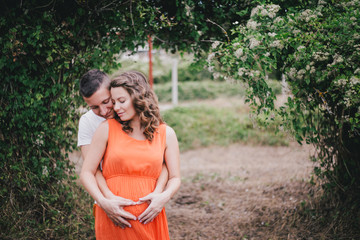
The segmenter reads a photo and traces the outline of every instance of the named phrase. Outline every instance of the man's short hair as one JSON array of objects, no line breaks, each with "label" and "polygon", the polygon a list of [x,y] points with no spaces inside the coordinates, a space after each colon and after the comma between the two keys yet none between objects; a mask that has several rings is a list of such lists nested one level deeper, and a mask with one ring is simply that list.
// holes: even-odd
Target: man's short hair
[{"label": "man's short hair", "polygon": [[84,97],[88,98],[92,96],[100,87],[101,85],[104,81],[105,80],[109,79],[106,73],[103,72],[97,69],[94,69],[90,70],[81,77],[80,82],[80,94]]}]

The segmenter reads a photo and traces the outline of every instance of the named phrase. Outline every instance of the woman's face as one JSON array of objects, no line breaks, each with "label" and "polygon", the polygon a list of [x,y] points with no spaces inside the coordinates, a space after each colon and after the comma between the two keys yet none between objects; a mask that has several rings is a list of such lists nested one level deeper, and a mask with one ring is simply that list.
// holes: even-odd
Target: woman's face
[{"label": "woman's face", "polygon": [[133,105],[133,103],[130,95],[127,91],[127,90],[122,87],[114,87],[116,88],[111,88],[110,93],[111,91],[111,98],[113,105],[114,110],[121,120],[122,121],[128,121],[133,119],[137,114]]}]

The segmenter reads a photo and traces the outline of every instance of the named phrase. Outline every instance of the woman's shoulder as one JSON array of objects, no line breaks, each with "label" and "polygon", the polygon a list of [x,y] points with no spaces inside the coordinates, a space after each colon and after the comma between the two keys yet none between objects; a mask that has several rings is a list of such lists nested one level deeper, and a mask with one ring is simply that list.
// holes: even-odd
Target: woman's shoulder
[{"label": "woman's shoulder", "polygon": [[104,121],[100,123],[94,134],[97,138],[103,139],[107,139],[108,137],[109,125],[107,120],[104,120]]},{"label": "woman's shoulder", "polygon": [[123,126],[121,124],[117,119],[113,118],[112,119],[108,119],[105,121],[103,122],[107,122],[110,127],[111,125],[111,128],[116,127],[114,126],[119,127]]},{"label": "woman's shoulder", "polygon": [[176,137],[176,134],[174,129],[168,125],[167,124],[163,124],[166,126],[164,126],[166,133],[166,138],[169,138]]}]

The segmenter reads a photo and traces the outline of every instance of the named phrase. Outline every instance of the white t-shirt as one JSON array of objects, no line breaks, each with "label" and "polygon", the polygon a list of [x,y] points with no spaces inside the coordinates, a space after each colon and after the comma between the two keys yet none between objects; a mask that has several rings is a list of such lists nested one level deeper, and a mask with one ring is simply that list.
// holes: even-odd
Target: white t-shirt
[{"label": "white t-shirt", "polygon": [[77,145],[78,147],[91,144],[91,141],[94,134],[101,122],[105,120],[106,119],[97,115],[91,110],[89,110],[89,111],[82,115],[79,122],[78,139],[78,143]]}]

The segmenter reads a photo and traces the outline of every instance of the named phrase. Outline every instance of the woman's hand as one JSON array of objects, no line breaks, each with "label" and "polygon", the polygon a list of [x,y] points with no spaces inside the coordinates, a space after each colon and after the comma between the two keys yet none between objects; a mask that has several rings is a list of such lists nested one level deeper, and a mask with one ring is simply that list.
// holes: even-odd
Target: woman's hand
[{"label": "woman's hand", "polygon": [[153,221],[157,215],[161,212],[165,205],[169,200],[169,199],[165,194],[161,193],[155,193],[153,192],[144,197],[139,199],[139,203],[149,202],[149,205],[145,211],[138,217],[138,220],[143,223],[146,224]]},{"label": "woman's hand", "polygon": [[113,195],[111,198],[107,198],[102,201],[99,205],[105,212],[115,225],[119,226],[124,229],[126,227],[131,227],[131,225],[128,221],[124,220],[126,219],[136,220],[136,217],[130,213],[124,210],[123,207],[128,206],[137,205],[134,201],[117,196]]}]

